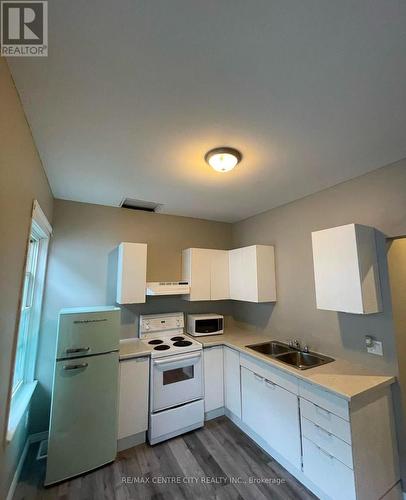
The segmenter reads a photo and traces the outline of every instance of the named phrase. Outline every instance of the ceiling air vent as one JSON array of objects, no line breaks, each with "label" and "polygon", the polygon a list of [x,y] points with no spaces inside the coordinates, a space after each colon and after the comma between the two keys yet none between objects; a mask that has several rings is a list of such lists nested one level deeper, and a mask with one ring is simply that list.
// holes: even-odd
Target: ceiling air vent
[{"label": "ceiling air vent", "polygon": [[155,212],[159,211],[159,210],[162,205],[157,203],[153,202],[144,201],[130,198],[124,198],[121,202],[119,206],[127,209],[144,211],[151,212]]}]

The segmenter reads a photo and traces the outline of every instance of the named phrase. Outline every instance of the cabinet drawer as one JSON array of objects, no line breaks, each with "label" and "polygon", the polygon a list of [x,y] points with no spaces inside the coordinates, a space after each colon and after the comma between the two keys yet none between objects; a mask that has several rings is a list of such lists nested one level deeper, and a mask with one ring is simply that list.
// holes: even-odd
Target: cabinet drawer
[{"label": "cabinet drawer", "polygon": [[325,409],[318,406],[304,399],[300,398],[300,405],[301,415],[321,427],[325,430],[333,434],[346,442],[346,443],[351,444],[351,434],[350,423]]},{"label": "cabinet drawer", "polygon": [[289,391],[297,395],[298,393],[298,382],[296,377],[285,372],[268,364],[258,360],[252,356],[245,354],[241,354],[240,359],[240,365],[253,372]]},{"label": "cabinet drawer", "polygon": [[344,419],[349,421],[349,408],[348,401],[328,391],[303,381],[299,381],[299,396],[312,402],[318,406],[327,410]]},{"label": "cabinet drawer", "polygon": [[349,468],[341,462],[304,437],[303,440],[303,470],[308,479],[313,482],[316,486],[332,500],[356,500],[354,473],[352,469]]},{"label": "cabinet drawer", "polygon": [[350,468],[353,468],[352,449],[350,445],[345,442],[324,429],[318,425],[310,421],[302,416],[302,435],[306,437],[318,446],[342,462]]}]

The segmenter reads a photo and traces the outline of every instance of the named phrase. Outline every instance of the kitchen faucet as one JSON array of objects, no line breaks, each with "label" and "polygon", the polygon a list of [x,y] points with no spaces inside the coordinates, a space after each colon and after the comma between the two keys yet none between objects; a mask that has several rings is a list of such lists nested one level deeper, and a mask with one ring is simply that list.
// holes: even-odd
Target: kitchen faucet
[{"label": "kitchen faucet", "polygon": [[304,345],[302,349],[299,339],[294,339],[296,340],[290,340],[288,344],[291,347],[299,351],[301,351],[307,353],[309,352],[309,349],[307,345]]}]

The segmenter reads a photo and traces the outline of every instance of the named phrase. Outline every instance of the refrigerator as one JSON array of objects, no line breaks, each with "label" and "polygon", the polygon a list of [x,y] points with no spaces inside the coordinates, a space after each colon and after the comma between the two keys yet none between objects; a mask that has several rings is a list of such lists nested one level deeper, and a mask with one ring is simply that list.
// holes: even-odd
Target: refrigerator
[{"label": "refrigerator", "polygon": [[44,485],[49,485],[86,472],[115,460],[117,449],[119,352],[119,339],[120,309],[112,306],[100,307],[62,309],[59,313],[56,355],[53,382],[46,477]]}]

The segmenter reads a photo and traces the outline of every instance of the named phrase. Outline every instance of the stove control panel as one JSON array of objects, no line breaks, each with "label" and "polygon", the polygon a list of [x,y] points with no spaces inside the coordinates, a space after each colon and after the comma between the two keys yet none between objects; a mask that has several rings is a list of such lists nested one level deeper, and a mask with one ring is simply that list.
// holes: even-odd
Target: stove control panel
[{"label": "stove control panel", "polygon": [[144,334],[149,334],[153,333],[155,334],[164,333],[173,330],[178,330],[184,328],[184,315],[181,311],[177,313],[158,314],[148,315],[141,315],[139,328],[140,336],[144,336]]}]

